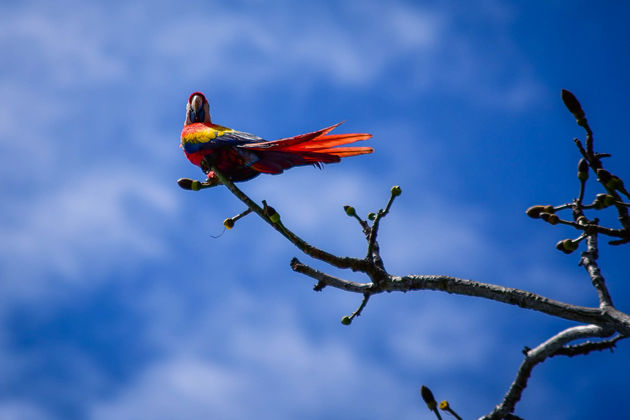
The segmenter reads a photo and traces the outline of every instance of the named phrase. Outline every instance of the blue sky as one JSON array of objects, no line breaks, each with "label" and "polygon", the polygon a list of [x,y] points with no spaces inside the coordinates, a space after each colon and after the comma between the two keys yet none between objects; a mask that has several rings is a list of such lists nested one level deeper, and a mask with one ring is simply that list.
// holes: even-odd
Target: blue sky
[{"label": "blue sky", "polygon": [[[327,1],[250,1],[218,2],[3,2],[0,6],[0,190],[0,419],[215,419],[432,418],[418,397],[420,384],[430,385],[439,400],[446,398],[466,418],[477,418],[499,401],[514,377],[524,345],[533,347],[570,323],[500,304],[431,292],[384,295],[373,298],[361,317],[347,328],[338,321],[357,307],[361,297],[329,289],[315,294],[310,280],[290,271],[288,262],[300,252],[251,215],[218,239],[223,219],[242,211],[242,204],[221,188],[191,194],[177,188],[176,178],[202,176],[177,147],[188,94],[198,90],[208,95],[214,122],[272,139],[311,131],[346,119],[339,132],[370,132],[375,153],[319,169],[295,168],[280,176],[262,176],[241,186],[253,198],[266,200],[280,211],[286,224],[317,246],[345,255],[363,255],[365,247],[359,227],[343,213],[342,206],[351,203],[363,215],[384,205],[391,185],[400,184],[404,192],[381,227],[381,247],[386,266],[394,274],[446,274],[517,287],[578,304],[596,305],[596,296],[576,257],[556,252],[553,244],[574,232],[532,221],[523,214],[531,204],[568,202],[578,194],[574,170],[579,156],[571,138],[583,135],[560,101],[560,88],[571,89],[582,102],[596,135],[596,150],[614,154],[607,164],[611,171],[630,180],[626,161],[630,148],[627,138],[630,52],[629,7],[621,3],[595,6],[590,2],[481,2]],[[618,417],[630,409],[627,397],[630,351],[623,341],[615,352],[547,361],[536,369],[516,413],[527,418],[581,419]],[[618,308],[630,309],[625,249],[602,248],[600,262]]]}]

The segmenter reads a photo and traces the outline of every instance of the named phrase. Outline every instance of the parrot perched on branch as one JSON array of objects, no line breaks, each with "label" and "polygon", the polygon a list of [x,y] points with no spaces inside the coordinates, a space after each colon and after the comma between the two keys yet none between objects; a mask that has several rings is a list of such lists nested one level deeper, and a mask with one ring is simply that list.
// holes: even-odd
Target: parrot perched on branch
[{"label": "parrot perched on branch", "polygon": [[369,147],[335,147],[371,138],[371,134],[327,134],[342,123],[313,132],[273,141],[267,141],[257,136],[218,125],[212,123],[207,100],[202,93],[196,92],[190,95],[186,108],[186,120],[181,135],[181,146],[190,162],[201,167],[208,177],[209,181],[217,178],[210,166],[215,165],[217,170],[234,182],[250,180],[261,173],[278,174],[291,167],[311,164],[320,167],[322,163],[338,162],[344,157],[370,153],[374,150]]}]

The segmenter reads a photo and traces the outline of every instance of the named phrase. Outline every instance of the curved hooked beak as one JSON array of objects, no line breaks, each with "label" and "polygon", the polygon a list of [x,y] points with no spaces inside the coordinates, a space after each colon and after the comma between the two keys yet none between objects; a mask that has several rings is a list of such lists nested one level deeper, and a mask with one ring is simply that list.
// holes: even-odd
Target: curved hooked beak
[{"label": "curved hooked beak", "polygon": [[189,104],[188,117],[190,123],[204,122],[205,120],[204,97],[200,95],[193,95],[191,99]]}]

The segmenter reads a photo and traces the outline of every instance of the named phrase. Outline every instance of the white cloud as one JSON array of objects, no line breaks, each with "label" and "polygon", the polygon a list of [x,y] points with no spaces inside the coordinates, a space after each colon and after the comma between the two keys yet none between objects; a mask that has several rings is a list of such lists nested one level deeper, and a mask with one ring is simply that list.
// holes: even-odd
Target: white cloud
[{"label": "white cloud", "polygon": [[[313,338],[299,321],[296,307],[276,299],[267,299],[239,294],[208,310],[185,328],[167,331],[168,340],[155,336],[167,351],[165,357],[151,364],[119,393],[94,405],[92,412],[94,418],[207,418],[239,419],[260,418],[286,419],[301,418],[321,418],[331,414],[362,415],[366,418],[383,418],[390,415],[397,418],[410,419],[417,417],[417,397],[414,392],[406,392],[403,384],[382,365],[367,358],[358,348],[333,338]],[[160,317],[172,307],[164,302],[155,302]],[[391,402],[385,406],[379,402],[384,395]],[[163,298],[171,301],[174,297],[164,294]],[[181,319],[187,324],[192,321]]]},{"label": "white cloud", "polygon": [[48,79],[56,84],[73,85],[89,82],[99,82],[118,79],[125,73],[125,64],[108,51],[108,37],[105,26],[100,21],[102,17],[97,8],[75,7],[68,14],[68,8],[62,13],[53,7],[38,6],[4,12],[0,20],[0,41],[0,48],[11,56],[11,61],[20,66],[12,70],[18,78],[27,77],[37,80]]},{"label": "white cloud", "polygon": [[225,419],[248,418],[242,414],[249,411],[247,401],[249,380],[245,375],[195,357],[182,356],[151,365],[130,387],[126,389],[117,398],[96,405],[89,418],[100,419],[136,419],[141,418],[166,419],[187,418],[185,419],[218,418]]},{"label": "white cloud", "polygon": [[[422,93],[437,86],[467,94],[477,101],[512,106],[519,109],[537,99],[542,90],[513,45],[500,45],[501,50],[488,53],[459,28],[456,13],[450,10],[423,7],[397,2],[387,4],[361,3],[337,5],[334,10],[324,3],[305,4],[277,3],[262,5],[251,1],[246,9],[218,4],[204,10],[148,8],[141,5],[78,4],[73,7],[29,7],[11,10],[2,21],[0,39],[20,41],[0,43],[0,48],[10,55],[16,66],[10,72],[15,78],[42,81],[64,86],[85,87],[123,81],[142,88],[164,88],[165,80],[176,80],[183,86],[214,86],[249,95],[254,88],[294,79],[295,93],[324,80],[343,86],[364,87],[376,82],[389,83],[405,74],[407,89],[402,93],[398,87],[392,94]],[[502,30],[504,17],[478,11],[488,26]],[[499,86],[489,81],[488,74],[495,76],[510,74],[512,82]],[[167,20],[162,14],[165,10],[169,13]]]},{"label": "white cloud", "polygon": [[[439,374],[464,368],[477,369],[487,364],[492,350],[496,349],[495,336],[483,326],[488,325],[487,313],[478,310],[472,311],[468,305],[456,305],[452,299],[436,299],[430,301],[426,299],[421,309],[406,308],[406,310],[390,314],[392,330],[387,342],[395,355],[395,359],[404,366],[414,368],[422,367],[423,371]],[[407,322],[411,319],[419,322]]]},{"label": "white cloud", "polygon": [[546,95],[547,92],[544,86],[530,75],[523,75],[522,77],[512,81],[511,84],[503,94],[501,94],[494,98],[496,103],[502,103],[506,106],[513,109],[520,110],[525,109]]},{"label": "white cloud", "polygon": [[[429,53],[439,39],[440,21],[437,15],[396,3],[380,10],[366,5],[342,5],[332,13],[324,4],[301,5],[295,14],[285,13],[282,9],[293,5],[267,4],[255,13],[243,13],[218,6],[214,9],[215,20],[191,14],[173,20],[157,33],[152,47],[158,57],[174,59],[181,63],[176,69],[189,79],[208,78],[242,86],[266,83],[289,76],[308,79],[323,76],[335,82],[353,85],[369,83],[379,76],[392,62],[409,53]],[[203,48],[199,47],[198,40],[203,40]]]},{"label": "white cloud", "polygon": [[[469,273],[477,268],[485,266],[500,255],[484,232],[488,215],[483,211],[472,208],[454,207],[452,204],[445,206],[438,194],[432,195],[431,202],[418,203],[416,208],[408,208],[404,202],[397,203],[396,207],[382,223],[379,237],[380,239],[381,253],[388,268],[394,272],[404,274],[435,271],[453,275],[461,270]],[[456,212],[448,209],[456,208]],[[463,213],[466,217],[462,218]]]},{"label": "white cloud", "polygon": [[13,400],[0,401],[0,420],[42,420],[50,418],[45,412],[33,406],[31,402],[27,401]]},{"label": "white cloud", "polygon": [[151,225],[152,221],[166,214],[173,214],[177,206],[172,193],[149,178],[130,171],[107,171],[101,168],[80,178],[71,178],[56,190],[41,193],[29,198],[19,199],[12,202],[4,215],[5,223],[0,229],[0,254],[3,260],[5,279],[11,279],[11,284],[17,288],[33,288],[32,282],[24,282],[25,277],[36,277],[44,273],[58,273],[68,280],[90,272],[98,272],[106,267],[128,260],[131,256],[156,257],[168,249]]},{"label": "white cloud", "polygon": [[[0,81],[0,175],[5,181],[0,191],[12,188],[19,188],[24,185],[27,178],[31,181],[40,178],[41,174],[33,173],[33,167],[42,172],[49,170],[49,163],[54,160],[56,153],[54,145],[46,135],[50,130],[52,123],[63,114],[61,104],[52,100],[46,95],[37,94],[36,89],[22,88],[11,82]],[[33,100],[37,101],[38,117],[34,122],[29,110],[33,109]],[[5,198],[4,201],[12,201]]]}]

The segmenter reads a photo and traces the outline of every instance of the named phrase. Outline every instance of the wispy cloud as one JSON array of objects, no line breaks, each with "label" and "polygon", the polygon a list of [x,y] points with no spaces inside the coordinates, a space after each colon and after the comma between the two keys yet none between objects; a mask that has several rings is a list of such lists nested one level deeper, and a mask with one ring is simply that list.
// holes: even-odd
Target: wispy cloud
[{"label": "wispy cloud", "polygon": [[[488,75],[517,74],[516,80],[526,80],[530,87],[538,84],[532,75],[523,71],[518,54],[513,46],[505,44],[503,53],[511,56],[511,60],[495,61],[470,40],[458,27],[458,15],[443,9],[394,2],[385,7],[375,7],[370,3],[335,5],[334,14],[330,5],[323,2],[297,7],[291,3],[262,4],[247,1],[245,6],[213,4],[211,9],[189,12],[184,9],[173,9],[168,23],[152,25],[158,18],[158,8],[147,10],[138,5],[114,4],[110,9],[98,4],[76,4],[73,8],[37,7],[15,8],[5,15],[3,27],[4,50],[12,56],[12,61],[21,64],[20,73],[10,72],[23,78],[36,76],[60,85],[75,86],[101,82],[141,82],[147,86],[155,86],[174,76],[180,79],[180,83],[217,84],[235,91],[278,83],[289,77],[298,78],[301,85],[327,82],[342,86],[367,86],[377,79],[381,81],[405,75],[409,88],[423,92],[437,84],[473,94],[486,90],[482,98],[493,97],[501,91],[512,91],[518,87],[493,86]],[[482,18],[500,32],[505,13],[486,13]],[[528,92],[528,101],[535,100],[538,88]],[[108,30],[115,21],[118,31]],[[147,28],[139,34],[138,27]],[[251,13],[243,13],[243,6]]]},{"label": "wispy cloud", "polygon": [[72,178],[58,189],[11,203],[3,216],[5,223],[0,230],[0,255],[3,261],[3,277],[16,287],[28,288],[34,286],[29,282],[24,282],[25,278],[36,278],[43,274],[56,273],[70,279],[82,273],[97,271],[129,259],[145,256],[155,256],[165,251],[166,246],[151,227],[151,220],[173,213],[177,206],[171,192],[155,184],[149,179],[137,174],[120,170],[105,176],[103,172],[86,174],[79,178]]},{"label": "wispy cloud", "polygon": [[[263,5],[254,3],[247,6],[258,13],[243,13],[237,8],[216,7],[215,12],[221,18],[213,19],[186,14],[174,20],[157,33],[152,47],[158,56],[181,63],[176,69],[185,77],[191,79],[214,79],[236,85],[266,84],[290,76],[310,80],[324,78],[339,84],[363,85],[372,81],[404,54],[414,51],[429,54],[439,40],[440,20],[436,14],[397,3],[377,12],[367,4],[335,5],[335,13],[324,3],[313,3],[295,10],[299,14],[287,13],[287,9],[295,9],[295,5],[278,3]],[[370,29],[376,26],[383,30],[377,33]],[[201,52],[197,40],[204,40]]]},{"label": "wispy cloud", "polygon": [[[238,95],[239,101],[250,98],[252,89],[281,85],[288,79],[295,81],[288,94],[297,94],[308,87],[332,84],[338,87],[371,87],[375,82],[388,87],[392,95],[421,95],[437,87],[468,96],[478,104],[509,106],[518,111],[544,94],[544,89],[513,46],[508,43],[502,44],[501,61],[475,43],[459,27],[457,14],[444,9],[393,2],[384,7],[376,7],[371,3],[334,5],[315,3],[298,7],[289,2],[263,5],[255,1],[227,6],[220,4],[191,13],[185,9],[166,7],[170,15],[168,20],[155,25],[161,18],[160,7],[146,9],[141,6],[121,3],[108,6],[70,2],[73,7],[13,7],[5,14],[0,46],[15,65],[3,71],[28,99],[30,91],[25,87],[34,83],[38,91],[57,90],[61,87],[93,89],[104,86],[126,92],[128,101],[132,90],[146,97],[146,92],[176,88],[187,91],[205,87]],[[486,13],[482,19],[500,33],[505,13]],[[511,77],[503,85],[492,81],[507,74]],[[2,107],[18,109],[18,105],[7,101]],[[495,10],[496,6],[485,6],[481,10]],[[149,110],[139,102],[140,112]]]},{"label": "wispy cloud", "polygon": [[0,403],[0,419],[5,420],[42,420],[51,418],[44,410],[41,410],[33,406],[32,402],[28,401],[12,400],[5,400]]},{"label": "wispy cloud", "polygon": [[[392,330],[387,342],[394,354],[394,359],[403,366],[421,369],[425,372],[442,373],[452,370],[467,369],[477,369],[487,364],[492,350],[496,347],[493,335],[481,327],[487,320],[487,314],[481,311],[476,311],[472,313],[466,308],[459,307],[452,302],[441,299],[435,299],[431,302],[427,302],[420,308],[410,308],[390,314]],[[411,320],[418,320],[418,322],[408,322]],[[462,347],[467,350],[462,353]]]},{"label": "wispy cloud", "polygon": [[98,8],[75,5],[70,13],[59,8],[42,5],[35,5],[18,8],[6,8],[0,20],[0,46],[7,61],[15,65],[11,68],[6,68],[3,73],[8,73],[19,79],[36,80],[39,84],[44,81],[66,86],[119,79],[125,71],[125,65],[120,59],[110,52],[107,27],[101,23]]},{"label": "wispy cloud", "polygon": [[[166,358],[151,364],[116,395],[95,405],[92,412],[95,418],[125,418],[150,417],[159,419],[180,416],[189,418],[214,417],[239,419],[256,417],[261,418],[288,419],[298,416],[310,419],[321,418],[333,413],[343,413],[347,416],[360,415],[378,419],[393,413],[398,418],[413,418],[417,416],[415,395],[406,395],[401,384],[394,375],[362,355],[359,349],[333,338],[314,339],[306,334],[295,307],[276,299],[255,298],[245,294],[238,294],[206,312],[194,322],[195,326],[174,340],[159,340],[172,350]],[[396,401],[395,409],[382,407],[377,397],[387,390],[388,399]],[[169,307],[159,304],[162,312]],[[348,404],[349,399],[361,404]]]},{"label": "wispy cloud", "polygon": [[94,407],[90,417],[96,419],[108,419],[115,418],[122,419],[145,418],[163,419],[174,418],[187,418],[192,419],[210,417],[228,419],[247,418],[246,413],[253,414],[249,404],[238,403],[241,396],[250,395],[253,390],[249,388],[250,380],[247,375],[199,358],[182,356],[174,359],[156,363],[143,372],[135,382],[131,384],[112,400],[98,404]]}]

